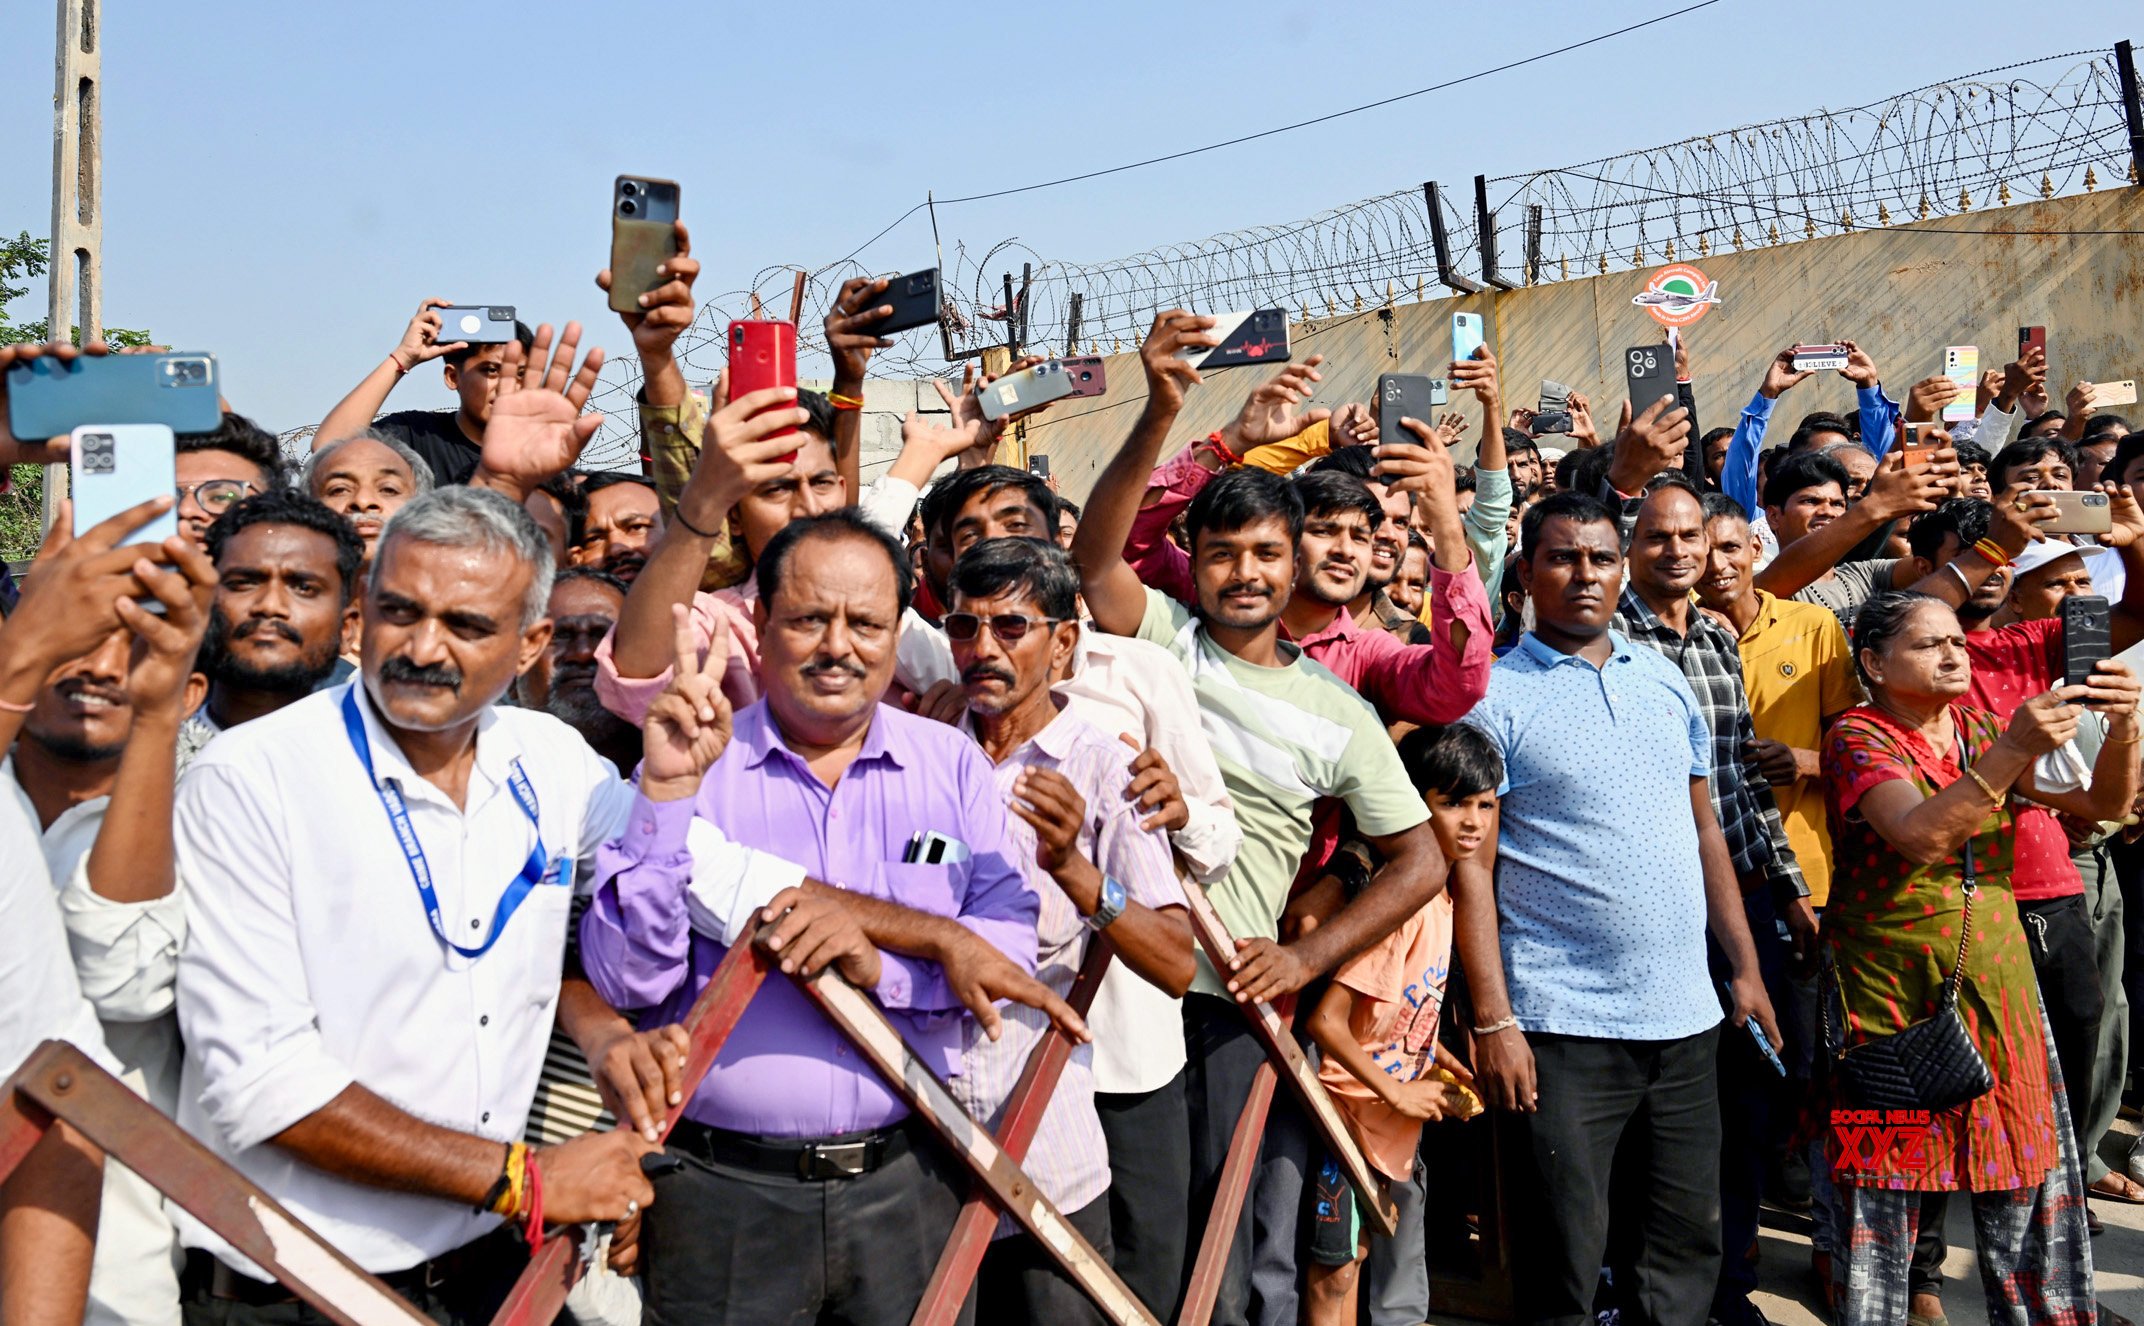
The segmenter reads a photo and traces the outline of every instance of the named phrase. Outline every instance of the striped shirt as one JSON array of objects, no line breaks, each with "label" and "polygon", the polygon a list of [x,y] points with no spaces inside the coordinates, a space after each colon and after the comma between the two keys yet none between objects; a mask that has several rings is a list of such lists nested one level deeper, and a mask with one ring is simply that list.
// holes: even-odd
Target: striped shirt
[{"label": "striped shirt", "polygon": [[[1242,661],[1216,644],[1182,605],[1149,586],[1146,611],[1137,634],[1169,648],[1190,672],[1202,723],[1235,806],[1244,841],[1227,874],[1208,889],[1216,909],[1235,938],[1278,938],[1278,921],[1312,835],[1312,808],[1320,797],[1338,797],[1354,815],[1358,831],[1372,837],[1399,833],[1425,822],[1428,814],[1376,712],[1356,691],[1292,643],[1280,643],[1281,667],[1262,667]],[[1225,989],[1201,951],[1193,989],[1227,999]]]},{"label": "striped shirt", "polygon": [[[1015,779],[1027,768],[1053,769],[1063,775],[1087,803],[1075,850],[1124,886],[1130,900],[1150,908],[1185,907],[1164,832],[1141,830],[1136,808],[1124,798],[1135,751],[1078,719],[1062,713],[994,768],[998,792],[1011,804]],[[1110,1176],[1108,1150],[1095,1108],[1091,1045],[1079,1045],[1062,1073],[1023,1166],[1045,1195],[1068,1215],[1106,1193]],[[1049,1026],[1047,1015],[1024,1005],[1007,1003],[1000,1038],[991,1042],[974,1021],[968,1019],[962,1072],[947,1084],[968,1113],[995,1131],[1007,1099],[1031,1051]],[[1091,931],[1065,891],[1036,862],[1036,831],[1018,816],[1007,816],[1006,851],[1040,899],[1036,976],[1061,995],[1068,993],[1086,953]],[[1019,1227],[1002,1217],[997,1235],[1006,1236]]]}]

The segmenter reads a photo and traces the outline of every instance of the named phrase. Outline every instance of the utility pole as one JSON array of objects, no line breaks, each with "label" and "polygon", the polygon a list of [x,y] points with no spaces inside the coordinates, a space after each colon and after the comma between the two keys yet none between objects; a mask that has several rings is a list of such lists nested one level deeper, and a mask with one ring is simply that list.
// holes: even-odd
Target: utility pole
[{"label": "utility pole", "polygon": [[[49,264],[48,329],[53,340],[66,339],[69,327],[78,327],[82,344],[101,338],[101,58],[97,0],[58,0],[55,68],[53,197]],[[47,465],[44,489],[44,527],[49,530],[56,519],[58,504],[67,494],[67,466]]]}]

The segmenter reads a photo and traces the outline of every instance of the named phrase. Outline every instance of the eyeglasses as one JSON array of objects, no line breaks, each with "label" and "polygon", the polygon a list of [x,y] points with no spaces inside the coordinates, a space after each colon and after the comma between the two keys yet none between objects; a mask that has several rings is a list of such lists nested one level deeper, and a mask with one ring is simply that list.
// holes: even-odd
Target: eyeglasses
[{"label": "eyeglasses", "polygon": [[[1004,613],[993,615],[986,620],[995,639],[1004,644],[1017,644],[1032,627],[1050,627],[1061,623],[1063,619],[1033,617],[1023,614]],[[965,643],[976,639],[986,619],[972,613],[953,612],[943,618],[943,628],[950,641]]]},{"label": "eyeglasses", "polygon": [[252,492],[253,486],[250,482],[232,479],[213,479],[196,485],[191,489],[177,489],[177,497],[181,500],[190,495],[200,508],[211,515],[220,515]]}]

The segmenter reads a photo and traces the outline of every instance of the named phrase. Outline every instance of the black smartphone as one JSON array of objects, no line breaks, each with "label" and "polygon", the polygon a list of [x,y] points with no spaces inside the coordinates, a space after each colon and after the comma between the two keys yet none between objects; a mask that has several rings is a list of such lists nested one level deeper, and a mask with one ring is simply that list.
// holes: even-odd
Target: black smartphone
[{"label": "black smartphone", "polygon": [[1400,419],[1411,417],[1427,425],[1434,425],[1434,408],[1445,399],[1436,391],[1441,381],[1424,375],[1404,374],[1381,374],[1377,382],[1377,410],[1380,441],[1390,443],[1412,443],[1418,441],[1412,433],[1402,428]]},{"label": "black smartphone", "polygon": [[1049,456],[1045,454],[1034,454],[1029,457],[1027,469],[1034,475],[1041,478],[1047,479],[1050,474]]},{"label": "black smartphone", "polygon": [[1286,311],[1278,308],[1215,314],[1217,344],[1211,348],[1180,351],[1180,355],[1198,369],[1213,369],[1250,364],[1278,364],[1290,361],[1290,350]]},{"label": "black smartphone", "polygon": [[1625,353],[1627,385],[1633,420],[1637,419],[1658,400],[1665,398],[1672,402],[1677,398],[1674,351],[1667,345],[1657,344],[1630,348]]},{"label": "black smartphone", "polygon": [[2086,684],[2092,675],[2097,662],[2112,656],[2109,601],[2102,595],[2066,597],[2061,604],[2063,662],[2063,682],[2064,686]]},{"label": "black smartphone", "polygon": [[891,305],[892,312],[870,328],[881,336],[936,323],[940,317],[939,268],[934,268],[890,278],[878,304],[872,307]]}]

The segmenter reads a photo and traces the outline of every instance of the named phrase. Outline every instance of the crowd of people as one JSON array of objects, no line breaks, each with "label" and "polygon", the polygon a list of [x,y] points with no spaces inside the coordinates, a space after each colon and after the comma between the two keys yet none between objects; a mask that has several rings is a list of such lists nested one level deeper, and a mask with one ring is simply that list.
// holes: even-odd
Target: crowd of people
[{"label": "crowd of people", "polygon": [[[699,264],[680,246],[624,323],[642,371],[637,472],[582,472],[603,353],[545,325],[498,346],[451,341],[432,299],[292,460],[241,414],[177,442],[176,493],[76,532],[64,515],[0,607],[2,1071],[52,1037],[90,1053],[229,1165],[433,1321],[488,1321],[546,1226],[607,1230],[568,1311],[587,1325],[908,1321],[972,1187],[963,1164],[791,979],[767,980],[697,1082],[681,1022],[733,945],[756,944],[786,978],[833,972],[870,996],[975,1122],[997,1129],[1038,1045],[1075,1044],[1023,1156],[1023,1172],[1159,1320],[1173,1320],[1269,1053],[1247,1014],[1268,1002],[1289,1019],[1399,1226],[1377,1230],[1333,1143],[1286,1090],[1273,1099],[1220,1276],[1213,1321],[1414,1326],[1432,1313],[1430,1245],[1480,1248],[1502,1228],[1519,1320],[1755,1324],[1760,1204],[1808,1214],[1815,1266],[1764,1265],[1773,1288],[1816,1282],[1839,1323],[1941,1323],[1945,1203],[1965,1193],[1991,1321],[2115,1324],[2094,1294],[2092,1201],[2144,1202],[2144,1152],[2120,1150],[2138,926],[2139,681],[2115,651],[2144,640],[2144,443],[2080,389],[2053,410],[2039,350],[1985,378],[1970,422],[1939,424],[1960,388],[1941,377],[1890,390],[1870,355],[1850,346],[1851,411],[1806,413],[1783,445],[1764,445],[1779,398],[1808,379],[1789,351],[1758,365],[1678,363],[1679,394],[1607,426],[1574,394],[1566,422],[1509,407],[1493,353],[1435,365],[1458,409],[1386,430],[1364,402],[1320,402],[1317,354],[1256,377],[1232,422],[1201,438],[1177,427],[1215,320],[1164,311],[1139,351],[1147,395],[1082,506],[1015,464],[972,376],[904,425],[899,458],[865,485],[858,434],[885,281],[850,280],[825,320],[829,390],[693,388],[675,355]],[[195,1217],[61,1125],[17,1166],[0,1211],[0,1305],[12,1323],[273,1326],[327,1321]],[[967,1314],[979,1322],[1104,1320],[1053,1254],[1006,1216],[982,1259]],[[2063,602],[2107,598],[2113,647],[2076,670]],[[455,408],[380,413],[406,376],[438,360]],[[1698,386],[1758,384],[1734,428],[1697,429]],[[2054,533],[2069,489],[2104,495],[2109,533]],[[7,462],[62,460],[67,439],[0,437]],[[1235,946],[1202,945],[1192,912],[1209,899]],[[100,352],[56,345],[0,348],[0,364]],[[1439,1172],[1457,1148],[1485,1166],[1486,1185]],[[129,541],[174,509],[177,535]]]}]

